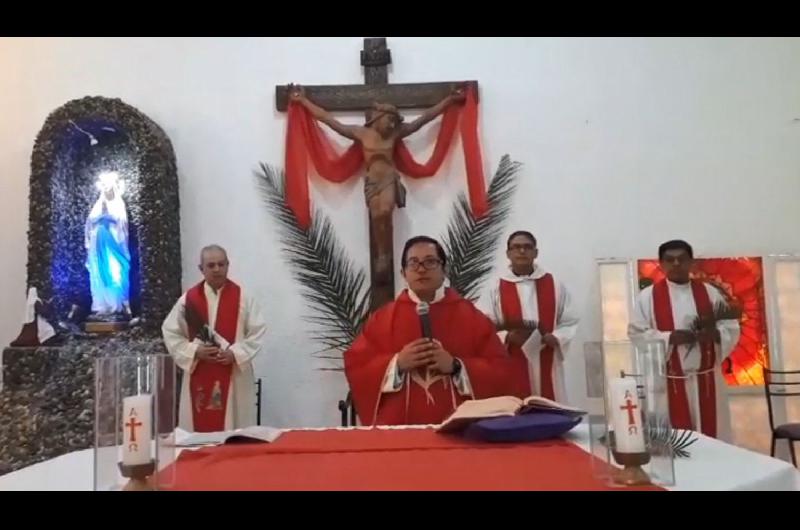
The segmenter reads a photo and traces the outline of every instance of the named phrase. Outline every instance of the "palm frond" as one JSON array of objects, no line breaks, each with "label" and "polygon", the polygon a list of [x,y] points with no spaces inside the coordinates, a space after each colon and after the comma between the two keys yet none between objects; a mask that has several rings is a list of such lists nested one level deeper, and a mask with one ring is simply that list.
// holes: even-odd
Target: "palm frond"
[{"label": "palm frond", "polygon": [[717,323],[726,320],[740,320],[742,316],[743,312],[742,308],[725,302],[720,301],[715,304],[711,314],[702,316],[698,315],[693,321],[690,327],[691,331],[696,333],[704,330],[715,329]]},{"label": "palm frond", "polygon": [[519,321],[501,321],[496,323],[495,327],[498,332],[503,331],[513,331],[517,330],[532,331],[536,331],[538,328],[538,323],[533,320],[524,320]]},{"label": "palm frond", "polygon": [[[674,458],[689,458],[690,454],[687,449],[700,438],[691,430],[675,429],[671,427],[669,420],[663,419],[659,421],[650,415],[645,422],[644,429],[646,433],[649,447],[649,452],[654,455],[667,456],[671,453]],[[612,430],[609,434],[609,439],[614,443],[614,433]],[[600,438],[601,443],[605,443],[605,437]]]},{"label": "palm frond", "polygon": [[[318,211],[313,211],[311,225],[307,231],[301,228],[295,215],[286,203],[283,171],[262,163],[255,174],[263,199],[279,225],[284,256],[290,265],[294,276],[300,285],[302,294],[310,304],[315,315],[303,317],[315,327],[311,338],[325,347],[314,354],[321,358],[341,360],[341,355],[358,335],[368,314],[370,295],[365,271],[354,264],[335,235],[330,219]],[[338,351],[339,355],[319,355]],[[339,371],[342,367],[328,368]]]},{"label": "palm frond", "polygon": [[667,455],[671,452],[674,458],[689,458],[691,453],[686,449],[698,440],[698,436],[692,431],[672,428],[668,421],[656,422],[649,419],[645,428],[651,448],[651,453],[658,455]]},{"label": "palm frond", "polygon": [[715,330],[718,322],[729,320],[740,320],[742,316],[743,312],[741,307],[720,301],[715,304],[711,314],[705,315],[699,315],[691,322],[689,330],[696,335],[695,340],[690,344],[684,356],[684,360],[690,355],[699,344],[698,335],[702,332],[711,332]]},{"label": "palm frond", "polygon": [[452,211],[446,234],[442,239],[449,263],[448,274],[451,286],[465,298],[474,301],[478,299],[480,289],[487,275],[491,272],[495,251],[507,217],[510,212],[513,194],[516,188],[516,177],[521,167],[520,163],[511,161],[510,156],[504,155],[488,189],[488,213],[482,219],[477,219],[473,216],[467,197],[464,193],[459,195]]}]

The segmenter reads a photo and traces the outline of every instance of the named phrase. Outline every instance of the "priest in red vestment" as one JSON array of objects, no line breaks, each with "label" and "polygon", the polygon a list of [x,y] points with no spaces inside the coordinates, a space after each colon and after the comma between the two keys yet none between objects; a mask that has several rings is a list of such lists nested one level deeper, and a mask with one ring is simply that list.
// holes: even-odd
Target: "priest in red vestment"
[{"label": "priest in red vestment", "polygon": [[424,235],[408,240],[401,255],[402,274],[408,285],[397,298],[372,314],[359,335],[344,356],[346,374],[360,421],[363,425],[390,424],[439,424],[463,401],[471,398],[478,399],[509,394],[509,357],[496,334],[492,322],[469,301],[463,298],[454,290],[444,286],[446,259],[443,247],[435,240]]}]

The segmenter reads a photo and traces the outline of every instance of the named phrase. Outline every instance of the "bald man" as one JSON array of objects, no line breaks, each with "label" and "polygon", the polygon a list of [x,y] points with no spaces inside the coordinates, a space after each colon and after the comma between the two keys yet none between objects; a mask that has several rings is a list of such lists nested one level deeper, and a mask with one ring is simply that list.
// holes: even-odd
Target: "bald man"
[{"label": "bald man", "polygon": [[208,432],[228,430],[255,425],[255,394],[252,361],[260,350],[266,327],[260,308],[256,301],[237,284],[228,278],[229,263],[226,251],[217,244],[202,248],[199,267],[204,279],[181,296],[162,325],[162,332],[166,347],[178,366],[184,371],[179,406],[179,426],[187,431]]}]

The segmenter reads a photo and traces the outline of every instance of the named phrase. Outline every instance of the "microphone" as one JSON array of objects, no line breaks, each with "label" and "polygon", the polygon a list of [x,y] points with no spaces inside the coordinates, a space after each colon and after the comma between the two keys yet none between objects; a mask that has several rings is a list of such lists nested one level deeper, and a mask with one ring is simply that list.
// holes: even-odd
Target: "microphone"
[{"label": "microphone", "polygon": [[432,335],[431,324],[429,314],[430,308],[428,303],[423,301],[418,303],[416,307],[416,311],[419,317],[423,337],[430,339],[434,338]]}]

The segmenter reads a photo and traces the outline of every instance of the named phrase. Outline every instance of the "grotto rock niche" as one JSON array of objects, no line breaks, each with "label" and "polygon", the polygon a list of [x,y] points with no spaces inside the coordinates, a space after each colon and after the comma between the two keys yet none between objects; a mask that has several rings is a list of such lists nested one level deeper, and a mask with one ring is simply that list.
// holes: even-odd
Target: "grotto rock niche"
[{"label": "grotto rock niche", "polygon": [[[49,301],[49,317],[59,333],[57,341],[30,347],[8,347],[3,350],[3,384],[0,400],[0,426],[0,474],[71,451],[90,448],[94,442],[94,370],[97,357],[166,353],[160,334],[161,323],[181,293],[181,264],[178,180],[174,150],[164,131],[142,112],[118,99],[86,97],[69,102],[49,114],[35,141],[31,159],[27,279],[27,286],[19,286],[19,297],[9,303],[23,304],[28,287],[37,287],[40,299]],[[107,180],[110,175],[124,186],[123,196],[128,225],[129,275],[129,300],[131,327],[118,332],[86,333],[84,326],[99,318],[92,317],[92,298],[85,240],[87,218],[99,196],[98,180]]]},{"label": "grotto rock niche", "polygon": [[130,260],[130,304],[133,317],[138,317],[145,331],[155,333],[181,292],[179,198],[175,157],[170,140],[159,126],[139,111],[117,99],[87,97],[68,103],[50,114],[36,140],[31,161],[29,229],[28,238],[28,286],[36,286],[42,299],[53,299],[53,308],[59,319],[84,320],[91,312],[91,295],[84,237],[87,217],[99,194],[96,183],[102,174],[116,173],[125,186],[123,197],[127,208]]}]

